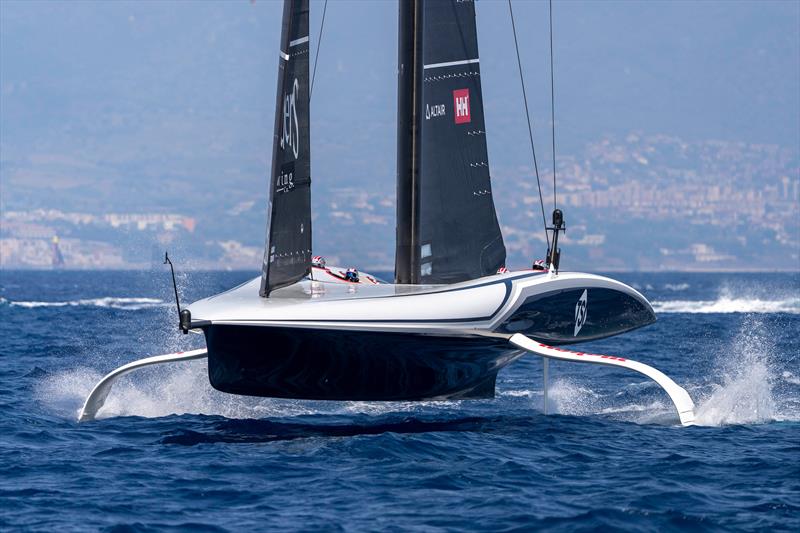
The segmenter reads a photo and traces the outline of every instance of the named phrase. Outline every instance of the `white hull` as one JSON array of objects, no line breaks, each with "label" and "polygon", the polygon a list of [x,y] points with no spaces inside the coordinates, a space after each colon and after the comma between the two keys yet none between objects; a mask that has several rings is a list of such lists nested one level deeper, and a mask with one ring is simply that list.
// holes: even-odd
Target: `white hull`
[{"label": "white hull", "polygon": [[[358,284],[304,280],[294,285],[276,291],[267,299],[258,296],[258,278],[224,293],[196,302],[189,306],[193,326],[230,325],[398,332],[429,334],[465,335],[497,332],[510,333],[527,331],[523,322],[514,323],[515,315],[525,303],[548,294],[576,292],[577,296],[569,302],[572,334],[559,339],[559,343],[577,342],[605,337],[623,331],[595,331],[594,335],[587,335],[591,327],[575,329],[574,311],[583,290],[601,290],[642,306],[639,321],[624,324],[620,329],[626,331],[652,322],[654,318],[652,307],[642,295],[623,283],[597,275],[578,273],[561,273],[556,276],[540,271],[523,271],[496,275],[451,285],[430,285]],[[600,303],[594,305],[590,297],[584,319],[590,325],[594,316],[604,313]]]}]

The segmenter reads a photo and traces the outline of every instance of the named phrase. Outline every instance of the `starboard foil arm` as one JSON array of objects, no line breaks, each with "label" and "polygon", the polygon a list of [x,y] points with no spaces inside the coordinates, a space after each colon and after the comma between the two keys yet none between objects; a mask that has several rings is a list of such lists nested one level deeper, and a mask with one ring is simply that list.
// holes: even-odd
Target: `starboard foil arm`
[{"label": "starboard foil arm", "polygon": [[149,357],[135,361],[122,366],[114,370],[105,376],[93,389],[87,398],[79,415],[79,422],[93,420],[99,410],[104,404],[116,379],[131,371],[147,366],[164,363],[186,361],[198,359],[202,359],[207,357],[207,349],[193,350]]},{"label": "starboard foil arm", "polygon": [[670,378],[660,371],[648,365],[632,360],[614,356],[576,352],[544,345],[521,334],[517,333],[509,337],[509,342],[526,351],[547,358],[577,362],[599,364],[622,367],[638,372],[652,379],[667,393],[677,409],[681,424],[685,426],[692,425],[695,419],[694,404],[687,391],[678,385]]}]

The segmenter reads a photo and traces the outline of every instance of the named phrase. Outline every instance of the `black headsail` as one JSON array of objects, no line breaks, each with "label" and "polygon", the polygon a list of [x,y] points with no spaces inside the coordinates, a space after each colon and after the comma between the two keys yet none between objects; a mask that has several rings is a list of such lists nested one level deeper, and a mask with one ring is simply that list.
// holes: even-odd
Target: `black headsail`
[{"label": "black headsail", "polygon": [[482,97],[474,2],[467,0],[400,0],[398,104],[398,184],[396,278],[397,283],[453,283],[495,273],[505,262],[506,253],[497,219],[491,192]]},{"label": "black headsail", "polygon": [[265,298],[272,290],[295,283],[309,273],[311,262],[310,145],[309,108],[309,0],[284,0],[283,21],[281,38],[271,177],[268,199],[266,242],[262,271],[260,295]]}]

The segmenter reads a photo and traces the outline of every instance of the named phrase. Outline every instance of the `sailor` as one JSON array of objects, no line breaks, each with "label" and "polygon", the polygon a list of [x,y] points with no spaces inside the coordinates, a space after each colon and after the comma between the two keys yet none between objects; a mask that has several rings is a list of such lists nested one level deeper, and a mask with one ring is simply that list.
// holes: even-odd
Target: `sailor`
[{"label": "sailor", "polygon": [[351,267],[346,271],[345,278],[346,280],[351,282],[358,283],[359,281],[359,274],[357,270],[357,269]]},{"label": "sailor", "polygon": [[547,266],[544,260],[540,259],[538,259],[533,262],[532,269],[542,271],[547,270]]},{"label": "sailor", "polygon": [[509,271],[505,266],[501,266],[497,271],[496,274],[504,274],[509,272]]},{"label": "sailor", "polygon": [[326,260],[321,256],[313,256],[312,261],[312,266],[315,267],[319,268],[324,269],[326,265]]}]

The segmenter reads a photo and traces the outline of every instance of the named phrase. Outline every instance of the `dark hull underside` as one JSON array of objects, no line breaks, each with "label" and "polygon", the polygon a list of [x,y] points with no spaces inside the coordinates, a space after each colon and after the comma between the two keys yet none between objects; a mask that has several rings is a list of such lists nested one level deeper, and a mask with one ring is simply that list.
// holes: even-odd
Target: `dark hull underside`
[{"label": "dark hull underside", "polygon": [[244,395],[302,399],[368,401],[391,401],[435,399],[468,399],[493,397],[497,372],[521,355],[521,351],[511,346],[503,339],[480,337],[451,337],[415,334],[233,325],[212,325],[205,329],[208,352],[208,369],[211,386],[223,392]]},{"label": "dark hull underside", "polygon": [[[315,329],[307,327],[276,327],[265,325],[210,325],[202,326],[207,340],[209,380],[214,388],[231,394],[302,399],[368,401],[397,401],[403,400],[493,398],[497,372],[523,353],[503,337],[445,335],[359,330]],[[512,315],[498,325],[496,332],[502,335],[521,333],[546,344],[559,345],[578,343],[609,337],[652,323],[656,318],[646,301],[621,291],[597,287],[579,287],[544,292],[528,296]]]}]

